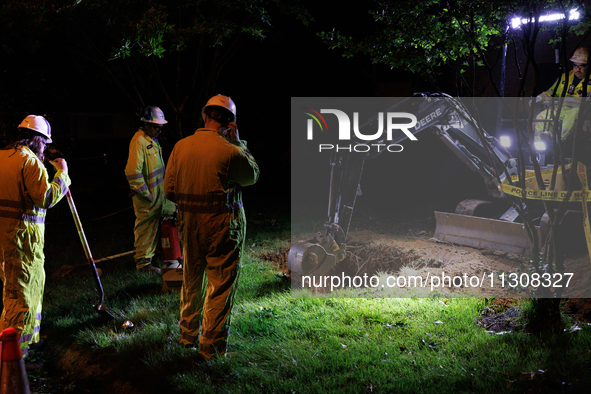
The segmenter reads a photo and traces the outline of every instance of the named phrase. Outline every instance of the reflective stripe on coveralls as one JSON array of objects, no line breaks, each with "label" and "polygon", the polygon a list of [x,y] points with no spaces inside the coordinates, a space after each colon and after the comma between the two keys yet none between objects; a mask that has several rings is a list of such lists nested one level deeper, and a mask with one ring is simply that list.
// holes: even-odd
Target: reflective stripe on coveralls
[{"label": "reflective stripe on coveralls", "polygon": [[[133,200],[134,211],[136,215],[134,230],[134,239],[136,268],[138,269],[149,264],[156,251],[161,217],[165,215],[171,215],[177,209],[172,202],[166,199],[163,192],[162,185],[164,178],[165,168],[161,148],[158,142],[140,129],[135,134],[130,143],[128,160],[125,171],[126,177],[131,189],[134,193]],[[151,195],[153,201],[148,201]]]},{"label": "reflective stripe on coveralls", "polygon": [[245,141],[241,141],[235,145],[229,142],[214,129],[198,129],[194,135],[184,138],[176,144],[169,160],[164,183],[164,189],[168,198],[174,198],[179,208],[178,225],[184,250],[183,284],[181,292],[180,343],[193,346],[198,341],[200,353],[208,359],[217,354],[225,354],[232,310],[240,271],[240,259],[243,251],[246,229],[246,221],[242,201],[241,187],[253,184],[257,181],[259,174],[258,166],[247,149]]},{"label": "reflective stripe on coveralls", "polygon": [[71,182],[69,175],[58,169],[52,182],[48,182],[48,174],[44,165],[30,149],[21,145],[17,150],[9,149],[0,150],[0,235],[0,275],[4,284],[4,308],[0,321],[0,330],[12,326],[20,333],[20,346],[24,355],[28,354],[28,344],[38,342],[42,312],[42,301],[45,278],[43,251],[46,209],[51,208],[63,198]]},{"label": "reflective stripe on coveralls", "polygon": [[[563,104],[559,117],[562,122],[561,138],[565,140],[574,125],[578,117],[579,107],[569,107]],[[546,91],[538,96],[547,99],[553,97],[562,97],[563,89],[567,82],[564,72],[559,79]],[[574,78],[574,72],[572,69],[568,75],[568,81],[571,85],[567,86],[567,91],[565,97],[582,97],[584,80],[580,80],[576,86],[572,85]],[[540,112],[536,117],[537,120],[545,120],[554,118],[553,113],[557,108],[558,104],[557,100],[554,105],[554,109],[551,108]],[[545,131],[552,131],[552,125],[548,122],[535,122],[535,130],[540,132]],[[591,95],[591,80],[587,89],[587,96]],[[556,90],[554,95],[555,88]]]}]

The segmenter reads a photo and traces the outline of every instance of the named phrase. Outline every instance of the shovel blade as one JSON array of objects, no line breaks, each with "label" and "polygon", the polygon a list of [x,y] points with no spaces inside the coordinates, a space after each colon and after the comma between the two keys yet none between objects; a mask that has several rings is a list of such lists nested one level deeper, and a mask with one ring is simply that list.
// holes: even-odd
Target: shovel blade
[{"label": "shovel blade", "polygon": [[[435,212],[436,223],[435,238],[441,241],[478,248],[482,248],[523,255],[527,255],[531,253],[532,244],[528,236],[524,225],[520,223],[516,223],[499,220],[441,212]],[[541,235],[539,227],[536,227],[539,238]]]}]

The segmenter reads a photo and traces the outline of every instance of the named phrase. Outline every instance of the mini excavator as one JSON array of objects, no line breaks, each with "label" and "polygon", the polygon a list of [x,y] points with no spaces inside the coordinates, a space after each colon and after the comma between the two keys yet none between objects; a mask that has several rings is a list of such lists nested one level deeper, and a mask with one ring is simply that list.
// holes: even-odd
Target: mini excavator
[{"label": "mini excavator", "polygon": [[[481,176],[487,189],[490,200],[465,200],[459,203],[454,213],[435,212],[436,225],[435,238],[447,242],[463,245],[526,255],[531,251],[532,231],[536,231],[541,240],[545,226],[543,222],[548,220],[542,202],[530,199],[524,199],[503,192],[502,184],[514,185],[521,167],[515,155],[496,138],[485,131],[460,100],[443,93],[417,93],[412,97],[407,98],[382,112],[405,112],[415,114],[418,121],[411,131],[415,134],[428,130],[434,132],[441,140],[467,167]],[[288,258],[288,267],[292,274],[321,276],[345,259],[346,241],[357,197],[360,193],[360,182],[365,161],[373,159],[382,152],[363,153],[336,150],[331,152],[330,163],[330,181],[328,205],[328,219],[324,225],[324,233],[319,232],[312,239],[296,243],[290,250]],[[543,152],[536,152],[544,184],[542,189],[549,189],[554,165],[546,163],[552,160],[552,152],[547,150]],[[526,189],[539,190],[529,154],[524,161],[527,174]],[[395,144],[404,140],[409,136],[399,130],[395,130],[391,140],[375,142]],[[359,128],[373,131],[379,115],[375,115]],[[522,219],[524,215],[532,219],[535,228],[529,228]],[[564,190],[564,184],[558,176],[554,190]]]}]

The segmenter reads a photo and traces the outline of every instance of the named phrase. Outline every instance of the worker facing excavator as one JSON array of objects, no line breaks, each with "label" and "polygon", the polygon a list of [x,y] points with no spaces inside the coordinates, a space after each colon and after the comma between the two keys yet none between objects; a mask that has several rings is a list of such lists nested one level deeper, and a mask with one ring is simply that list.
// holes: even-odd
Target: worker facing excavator
[{"label": "worker facing excavator", "polygon": [[163,125],[168,123],[159,107],[152,106],[145,108],[141,117],[142,126],[135,134],[130,142],[128,160],[125,170],[125,174],[132,192],[133,207],[136,217],[134,229],[134,244],[135,250],[134,259],[137,271],[160,274],[162,270],[153,264],[152,259],[155,255],[158,244],[161,217],[173,215],[176,209],[176,205],[165,197],[162,183],[164,179],[165,167],[161,147],[157,138],[161,133]]},{"label": "worker facing excavator", "polygon": [[0,331],[13,326],[20,334],[20,347],[24,356],[31,350],[41,346],[40,335],[41,314],[45,280],[44,261],[44,237],[46,210],[56,205],[66,194],[71,183],[66,162],[62,157],[49,162],[57,169],[54,178],[50,182],[47,170],[43,163],[46,144],[52,143],[50,123],[42,116],[29,115],[18,125],[18,133],[12,138],[10,143],[0,149],[0,228],[0,274],[3,284],[3,310],[0,320]]},{"label": "worker facing excavator", "polygon": [[211,98],[201,112],[205,124],[192,135],[181,140],[175,145],[168,164],[164,184],[166,196],[178,203],[178,220],[184,259],[180,314],[180,343],[192,348],[198,345],[200,354],[206,359],[226,353],[231,314],[239,276],[246,231],[246,221],[242,200],[241,188],[255,183],[259,176],[259,168],[246,146],[246,141],[240,140],[236,123],[236,107],[230,97],[218,95]]},{"label": "worker facing excavator", "polygon": [[[566,86],[566,92],[565,97],[570,98],[577,98],[582,97],[584,89],[583,83],[585,78],[589,49],[586,47],[580,47],[575,50],[573,55],[570,59],[573,65],[573,69],[567,74],[563,73],[559,79],[547,90],[537,96],[536,102],[548,101],[555,97],[561,97]],[[559,131],[563,142],[569,137],[570,133],[576,122],[578,116],[580,100],[565,100],[558,119],[562,121],[562,126]],[[554,118],[553,113],[557,111],[558,103],[556,98],[553,107],[544,110],[536,116],[535,130],[537,135],[544,132],[552,132],[552,122],[543,122]],[[587,86],[587,96],[591,95],[591,87]]]}]

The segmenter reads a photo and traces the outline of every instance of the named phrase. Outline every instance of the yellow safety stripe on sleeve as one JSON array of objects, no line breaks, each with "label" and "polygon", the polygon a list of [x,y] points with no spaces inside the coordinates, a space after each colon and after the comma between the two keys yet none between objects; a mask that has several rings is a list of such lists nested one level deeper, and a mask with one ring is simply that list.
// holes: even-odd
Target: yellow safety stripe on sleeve
[{"label": "yellow safety stripe on sleeve", "polygon": [[587,177],[586,166],[579,162],[578,165],[577,172],[582,185],[582,200],[583,220],[585,236],[590,257],[591,259],[591,229],[588,212],[587,206],[587,202],[589,198],[588,182]]},{"label": "yellow safety stripe on sleeve", "polygon": [[126,178],[132,191],[137,194],[140,194],[146,197],[151,194],[150,191],[163,182],[165,169],[164,163],[162,159],[160,147],[157,142],[153,140],[142,131],[139,131],[134,137],[130,143],[130,151],[127,165],[125,170]]},{"label": "yellow safety stripe on sleeve", "polygon": [[30,154],[22,168],[23,180],[27,188],[27,192],[28,196],[36,207],[47,209],[56,205],[65,195],[71,182],[68,174],[61,170],[57,171],[53,180],[49,182],[47,170],[41,161],[28,147],[22,147],[23,150]]},{"label": "yellow safety stripe on sleeve", "polygon": [[27,201],[17,201],[5,199],[0,199],[0,217],[26,221],[32,223],[41,224],[45,222],[46,213],[46,209],[53,207],[64,197],[68,190],[70,179],[66,173],[60,170],[56,174],[52,182],[47,182],[47,171],[40,161],[35,157],[30,156],[22,171],[24,176],[27,187],[27,194],[30,199]]}]

